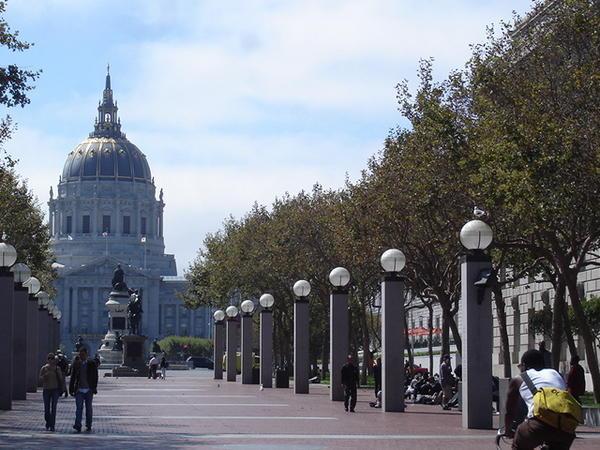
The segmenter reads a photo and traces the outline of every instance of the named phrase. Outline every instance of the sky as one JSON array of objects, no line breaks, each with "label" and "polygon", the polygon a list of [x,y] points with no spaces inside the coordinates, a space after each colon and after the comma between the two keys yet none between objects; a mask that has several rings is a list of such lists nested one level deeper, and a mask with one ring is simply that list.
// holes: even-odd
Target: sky
[{"label": "sky", "polygon": [[147,157],[158,189],[164,188],[166,251],[176,255],[180,275],[195,257],[206,233],[218,231],[227,216],[241,217],[256,202],[267,205],[280,196],[310,189],[317,181],[326,188],[341,188],[346,178],[356,180],[370,158],[379,151],[390,129],[405,124],[396,107],[395,85],[405,78],[414,89],[419,59],[434,58],[435,76],[443,79],[450,70],[462,67],[470,55],[470,45],[485,40],[486,26],[510,19],[513,9],[522,14],[529,9],[530,0],[322,0],[318,1],[246,0],[195,1],[191,0],[9,0],[5,17],[13,29],[19,30],[21,38],[36,44],[21,55],[2,50],[2,65],[13,64],[43,71],[26,107],[0,111],[10,113],[19,127],[5,149],[20,161],[16,170],[26,179],[46,212],[50,185],[55,189],[67,154],[92,131],[108,62],[124,133]]}]

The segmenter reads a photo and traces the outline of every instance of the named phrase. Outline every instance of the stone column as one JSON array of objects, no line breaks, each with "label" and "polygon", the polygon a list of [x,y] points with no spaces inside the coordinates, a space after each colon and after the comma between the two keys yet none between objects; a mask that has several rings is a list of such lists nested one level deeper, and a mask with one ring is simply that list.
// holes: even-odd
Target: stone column
[{"label": "stone column", "polygon": [[[46,309],[42,307],[38,307],[38,362],[40,366],[45,364],[47,356],[48,350],[48,314]],[[38,387],[42,387],[41,386],[38,379]]]},{"label": "stone column", "polygon": [[42,362],[38,360],[38,335],[39,319],[37,302],[37,298],[33,294],[29,294],[27,305],[27,322],[28,320],[27,330],[27,392],[34,393],[38,390],[37,389],[39,370],[42,364]]},{"label": "stone column", "polygon": [[27,384],[27,356],[26,352],[27,346],[27,318],[28,288],[23,287],[21,283],[15,283],[14,292],[13,323],[13,380],[12,378],[13,390],[12,395],[14,400],[26,400]]},{"label": "stone column", "polygon": [[333,401],[344,401],[344,389],[341,382],[341,370],[346,361],[349,348],[348,337],[349,339],[348,300],[348,288],[333,288],[330,298],[330,379],[330,399]]},{"label": "stone column", "polygon": [[238,344],[237,327],[238,323],[236,318],[229,318],[228,316],[226,324],[226,371],[227,381],[236,381],[237,373],[236,362],[237,356],[236,358]]},{"label": "stone column", "polygon": [[252,357],[252,340],[253,330],[252,313],[242,313],[241,322],[241,370],[242,384],[252,384],[252,368],[253,364]]},{"label": "stone column", "polygon": [[307,297],[296,297],[294,308],[294,390],[295,394],[309,394],[309,372],[310,368],[309,353],[309,303]]},{"label": "stone column", "polygon": [[273,315],[271,309],[263,308],[260,313],[260,382],[264,388],[272,388],[273,354],[273,341],[272,337],[273,329]]},{"label": "stone column", "polygon": [[3,311],[0,315],[0,357],[3,361],[0,365],[0,410],[8,410],[12,409],[12,387],[13,365],[13,316],[14,294],[14,280],[13,273],[7,268],[0,268],[0,307]]},{"label": "stone column", "polygon": [[462,340],[463,344],[462,353],[462,397],[462,420],[463,428],[476,429],[492,429],[492,392],[491,388],[492,370],[493,330],[490,289],[485,288],[484,296],[480,298],[478,290],[483,288],[473,285],[479,278],[482,270],[491,268],[491,259],[482,252],[474,252],[461,258],[461,293],[460,310],[462,314]]},{"label": "stone column", "polygon": [[225,324],[223,320],[214,322],[214,379],[223,379],[223,357],[225,349]]},{"label": "stone column", "polygon": [[403,290],[404,286],[402,279],[396,273],[386,273],[383,278],[381,286],[382,298],[381,318],[382,336],[382,366],[381,370],[382,382],[382,410],[390,412],[404,412],[405,408],[404,398],[405,384],[404,358],[405,344],[405,314]]}]

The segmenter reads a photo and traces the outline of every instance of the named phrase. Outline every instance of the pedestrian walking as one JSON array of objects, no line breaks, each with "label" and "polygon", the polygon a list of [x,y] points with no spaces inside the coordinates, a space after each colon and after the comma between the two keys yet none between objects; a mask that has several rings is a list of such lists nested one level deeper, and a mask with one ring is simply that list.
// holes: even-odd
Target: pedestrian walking
[{"label": "pedestrian walking", "polygon": [[375,397],[377,398],[378,394],[381,389],[381,379],[382,375],[381,370],[382,369],[381,364],[381,359],[382,358],[378,357],[375,362],[373,366],[373,371],[375,387]]},{"label": "pedestrian walking", "polygon": [[169,365],[169,364],[166,359],[165,356],[162,356],[160,364],[161,374],[161,378],[164,380],[166,380],[166,371]]},{"label": "pedestrian walking", "polygon": [[72,367],[69,390],[72,396],[75,396],[76,406],[76,412],[75,423],[73,427],[77,433],[81,432],[82,424],[83,407],[85,403],[86,425],[86,431],[91,433],[92,429],[93,409],[92,405],[93,399],[93,395],[97,394],[98,374],[98,369],[100,362],[97,357],[92,360],[88,359],[87,351],[85,347],[81,347],[79,351],[79,357],[74,360]]},{"label": "pedestrian walking", "polygon": [[350,412],[354,412],[357,400],[357,388],[359,381],[359,375],[358,368],[354,365],[352,355],[348,355],[346,364],[341,368],[341,380],[344,387],[344,405],[346,412],[350,407]]},{"label": "pedestrian walking", "polygon": [[51,431],[55,431],[56,412],[58,400],[65,386],[64,377],[61,370],[57,365],[57,361],[53,352],[47,355],[47,363],[41,367],[39,376],[43,389],[43,395],[45,419],[45,429]]},{"label": "pedestrian walking", "polygon": [[[69,374],[69,364],[67,359],[60,349],[57,349],[56,354],[57,366],[61,369],[63,376],[65,380],[65,386],[66,384],[66,378]],[[63,392],[65,398],[68,398],[69,394],[68,395],[68,390],[65,388]]]},{"label": "pedestrian walking", "polygon": [[585,392],[585,373],[583,367],[579,363],[580,359],[578,355],[572,355],[570,363],[571,367],[569,372],[567,376],[567,390],[577,401],[581,403],[580,398]]},{"label": "pedestrian walking", "polygon": [[442,408],[445,410],[449,410],[451,409],[448,403],[449,403],[452,396],[452,389],[454,385],[454,378],[452,372],[451,362],[451,358],[449,354],[445,354],[442,358],[442,363],[440,367],[440,382],[442,390]]}]

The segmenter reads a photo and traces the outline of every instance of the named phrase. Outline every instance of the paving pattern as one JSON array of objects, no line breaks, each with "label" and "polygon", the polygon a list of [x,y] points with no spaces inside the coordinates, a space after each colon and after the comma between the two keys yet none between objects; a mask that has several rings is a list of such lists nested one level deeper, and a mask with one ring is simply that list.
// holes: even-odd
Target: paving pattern
[{"label": "paving pattern", "polygon": [[[360,390],[356,413],[346,413],[341,402],[330,402],[327,386],[311,385],[309,395],[294,395],[292,389],[265,389],[261,391],[258,386],[212,380],[212,372],[197,369],[192,371],[170,371],[167,381],[127,378],[101,378],[97,395],[94,399],[93,433],[73,434],[75,402],[73,398],[59,400],[56,433],[44,431],[42,393],[28,394],[28,400],[15,402],[12,411],[0,412],[0,448],[22,449],[61,448],[163,449],[188,448],[245,450],[398,449],[494,449],[494,430],[462,430],[460,412],[442,411],[438,406],[408,405],[406,413],[386,413],[368,406],[374,394],[369,390]],[[600,449],[600,430],[582,429],[572,449]]]}]

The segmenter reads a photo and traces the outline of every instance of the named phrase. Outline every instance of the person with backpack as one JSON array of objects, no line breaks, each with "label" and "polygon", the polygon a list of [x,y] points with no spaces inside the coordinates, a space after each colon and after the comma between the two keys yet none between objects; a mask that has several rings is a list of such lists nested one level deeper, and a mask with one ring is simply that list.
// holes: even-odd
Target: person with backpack
[{"label": "person with backpack", "polygon": [[39,376],[43,389],[43,395],[45,418],[45,427],[47,431],[55,431],[56,412],[58,400],[65,388],[65,381],[64,376],[61,370],[57,365],[57,361],[55,357],[54,353],[49,353],[47,357],[47,363],[41,368]]},{"label": "person with backpack", "polygon": [[[545,364],[544,355],[538,350],[528,350],[522,355],[521,362],[518,366],[521,371],[521,375],[512,379],[509,384],[506,402],[505,429],[505,436],[513,438],[512,449],[517,450],[530,450],[545,443],[553,450],[569,449],[575,438],[575,427],[582,421],[581,408],[574,398],[567,392],[565,382],[559,373],[553,369],[544,368]],[[527,407],[527,418],[513,431],[513,421],[518,414],[519,406],[519,397],[523,399]]]}]

